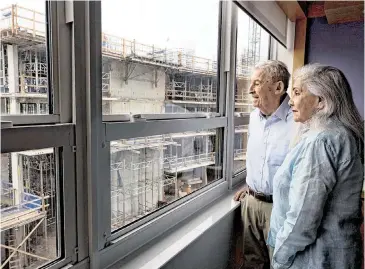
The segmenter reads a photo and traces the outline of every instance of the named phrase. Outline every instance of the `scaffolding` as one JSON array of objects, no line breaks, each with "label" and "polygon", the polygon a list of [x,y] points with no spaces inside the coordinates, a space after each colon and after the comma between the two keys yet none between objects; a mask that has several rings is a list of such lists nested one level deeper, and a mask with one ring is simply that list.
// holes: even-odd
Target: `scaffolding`
[{"label": "scaffolding", "polygon": [[37,150],[6,154],[2,154],[1,158],[2,164],[2,173],[6,173],[1,179],[1,206],[0,213],[1,221],[0,228],[2,240],[2,254],[1,268],[36,268],[49,262],[57,257],[57,241],[56,237],[57,217],[56,189],[55,184],[54,156],[53,149],[46,149],[41,151]]},{"label": "scaffolding", "polygon": [[[103,112],[109,114],[134,113],[165,113],[215,112],[217,105],[217,75],[218,67],[216,61],[196,56],[194,52],[179,48],[169,49],[146,44],[102,33],[102,53],[103,59],[102,82]],[[208,182],[206,167],[215,166],[217,157],[211,141],[217,135],[215,130],[200,131],[115,141],[111,143],[112,230],[117,229],[171,201],[187,194]],[[48,91],[47,66],[44,14],[14,5],[10,7],[1,10],[0,37],[2,42],[0,58],[0,77],[1,97],[20,97],[47,98]],[[33,151],[33,155],[21,152],[24,181],[24,193],[42,198],[46,206],[46,214],[42,218],[48,227],[56,224],[56,207],[53,160],[48,153]],[[9,93],[7,89],[8,75],[8,45],[16,45],[19,69],[16,92]],[[144,87],[150,83],[152,89],[156,89],[160,81],[164,81],[162,87],[163,93],[158,96],[146,90],[134,95],[126,92],[125,87],[130,80],[138,81]],[[250,110],[248,92],[236,92],[236,106],[246,110]],[[248,70],[246,65],[238,61],[237,66],[237,78],[243,81],[248,81]],[[235,160],[245,160],[245,148],[235,148]],[[122,65],[121,70],[111,67],[112,63]],[[120,103],[119,111],[114,110],[115,101]],[[49,228],[47,238],[52,238],[53,229]],[[258,58],[252,53],[246,57],[254,60]],[[32,229],[34,222],[22,226]],[[258,49],[257,42],[250,47]],[[258,37],[250,32],[250,38]],[[42,177],[43,186],[38,185]],[[3,196],[11,197],[11,192]],[[53,171],[48,174],[44,171]]]},{"label": "scaffolding", "polygon": [[207,177],[204,173],[194,171],[216,164],[215,155],[212,147],[209,147],[207,143],[199,149],[194,142],[200,139],[208,141],[208,138],[215,135],[215,130],[204,130],[196,132],[187,132],[128,139],[115,141],[111,143],[111,185],[112,191],[111,195],[112,213],[111,221],[113,230],[117,229],[134,221],[145,215],[150,213],[162,206],[187,194],[203,185],[207,184]]},{"label": "scaffolding", "polygon": [[253,109],[251,98],[249,95],[249,86],[247,77],[249,76],[252,68],[258,64],[261,60],[261,34],[262,28],[251,18],[249,18],[247,43],[242,52],[238,57],[237,73],[245,74],[246,78],[243,76],[237,76],[236,79],[237,80],[236,87],[236,97],[235,110],[238,112],[251,112]]},{"label": "scaffolding", "polygon": [[20,80],[19,87],[19,93],[32,93],[47,94],[48,90],[48,68],[46,55],[46,51],[28,50],[24,50],[20,52],[19,63],[19,76]]},{"label": "scaffolding", "polygon": [[111,143],[111,193],[112,211],[111,222],[113,231],[157,209],[159,204],[163,201],[169,200],[163,193],[163,189],[173,185],[176,189],[177,185],[177,173],[168,175],[164,173],[163,169],[164,165],[164,150],[168,145],[175,146],[178,144],[168,134],[148,137],[115,141]]},{"label": "scaffolding", "polygon": [[2,42],[6,43],[15,44],[19,46],[27,46],[43,44],[45,43],[45,17],[43,13],[14,4],[9,7],[4,8],[0,9],[1,16],[0,25],[0,37]]},{"label": "scaffolding", "polygon": [[6,50],[4,46],[1,46],[0,51],[0,93],[7,93],[9,92],[8,83],[8,72],[7,67],[8,69]]},{"label": "scaffolding", "polygon": [[[243,50],[243,51],[239,58],[239,65],[237,65],[238,71],[239,73],[246,72],[250,72],[250,69],[259,63],[261,54],[261,30],[262,28],[251,18],[249,18],[248,32],[247,45]],[[250,74],[246,73],[246,76]]]},{"label": "scaffolding", "polygon": [[[103,100],[111,105],[104,105],[106,114],[113,113],[113,104],[118,103],[116,107],[120,107],[119,114],[132,112],[127,103],[145,104],[146,108],[141,113],[165,113],[164,104],[174,104],[181,107],[181,109],[172,106],[170,110],[174,112],[215,112],[217,99],[217,61],[197,56],[191,51],[179,48],[171,49],[141,43],[135,40],[130,40],[120,37],[102,33],[102,49],[103,61],[117,61],[124,64],[125,73],[120,75],[125,84],[130,79],[137,81],[151,82],[156,89],[159,79],[159,72],[165,73],[166,80],[164,101],[154,100],[153,96],[125,97],[120,89],[114,89],[118,84],[111,85],[111,70],[104,70],[102,74],[102,84]],[[1,9],[0,33],[2,42],[2,55],[5,63],[6,44],[18,45],[20,56],[19,92],[8,93],[6,86],[7,76],[6,71],[0,72],[1,97],[11,97],[47,98],[48,89],[47,66],[45,47],[45,17],[43,13],[15,5],[9,7]],[[248,80],[250,67],[260,59],[260,41],[261,29],[254,21],[250,20],[249,25],[248,49],[237,63],[236,75],[239,80]],[[236,96],[236,106],[240,112],[246,112],[252,109],[249,103],[248,93],[238,89]],[[145,66],[150,69],[140,74],[131,74],[136,71],[136,66]],[[152,74],[144,78],[140,77],[148,73]]]}]

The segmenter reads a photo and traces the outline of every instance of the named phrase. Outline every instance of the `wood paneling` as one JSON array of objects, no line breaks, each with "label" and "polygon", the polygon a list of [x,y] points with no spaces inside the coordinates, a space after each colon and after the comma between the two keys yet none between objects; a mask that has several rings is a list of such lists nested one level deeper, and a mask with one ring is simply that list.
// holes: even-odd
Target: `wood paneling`
[{"label": "wood paneling", "polygon": [[305,54],[306,40],[307,20],[305,17],[304,19],[302,19],[296,20],[295,31],[294,51],[293,56],[293,68],[292,73],[298,68],[303,66],[305,63]]},{"label": "wood paneling", "polygon": [[326,16],[324,8],[324,2],[318,3],[317,2],[309,5],[308,10],[307,18],[311,18],[322,17]]},{"label": "wood paneling", "polygon": [[347,2],[349,1],[326,1],[324,4],[325,13],[329,24],[340,23],[352,22],[357,21],[364,21],[364,2],[353,1]]},{"label": "wood paneling", "polygon": [[308,12],[307,17],[310,18],[322,17],[326,17],[329,24],[342,23],[360,21],[364,20],[364,1],[325,1],[319,2],[315,1],[317,2],[310,3],[308,7]]},{"label": "wood paneling", "polygon": [[302,8],[298,2],[296,1],[276,1],[279,6],[283,11],[289,19],[290,21],[295,22],[297,18],[298,19],[301,19],[305,18],[305,14]]}]

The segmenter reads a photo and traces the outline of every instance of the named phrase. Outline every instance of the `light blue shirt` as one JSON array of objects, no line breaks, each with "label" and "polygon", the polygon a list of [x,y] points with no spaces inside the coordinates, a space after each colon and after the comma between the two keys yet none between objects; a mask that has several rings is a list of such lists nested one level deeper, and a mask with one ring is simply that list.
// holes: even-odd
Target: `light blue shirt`
[{"label": "light blue shirt", "polygon": [[250,119],[248,132],[247,158],[246,163],[247,173],[246,182],[253,190],[267,194],[273,194],[273,179],[276,172],[284,160],[288,152],[291,137],[293,134],[294,121],[293,120],[293,113],[288,103],[289,99],[287,95],[276,112],[267,118],[263,116],[259,109],[255,109],[250,115]]},{"label": "light blue shirt", "polygon": [[310,131],[304,137],[289,153],[274,177],[273,209],[271,217],[268,244],[275,248],[272,263],[273,269],[281,269],[285,268],[298,269],[314,268],[319,269],[353,269],[361,267],[361,239],[360,234],[361,216],[360,199],[363,181],[363,168],[354,137],[348,133],[344,127],[333,124],[332,128],[322,131]]}]

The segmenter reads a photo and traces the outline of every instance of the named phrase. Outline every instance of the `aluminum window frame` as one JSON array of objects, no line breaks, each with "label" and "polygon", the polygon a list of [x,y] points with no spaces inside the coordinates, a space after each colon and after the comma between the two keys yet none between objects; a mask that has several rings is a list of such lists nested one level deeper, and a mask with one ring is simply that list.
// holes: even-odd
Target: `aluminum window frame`
[{"label": "aluminum window frame", "polygon": [[[245,170],[240,174],[233,175],[234,126],[249,122],[249,114],[244,114],[239,117],[234,117],[234,92],[236,65],[237,27],[238,6],[232,1],[220,1],[219,5],[218,32],[217,113],[210,117],[205,117],[201,113],[184,115],[146,116],[147,120],[139,120],[132,122],[124,115],[102,115],[102,84],[101,77],[102,69],[101,38],[101,1],[47,1],[50,22],[49,56],[53,58],[50,78],[53,95],[53,107],[48,107],[54,114],[44,115],[12,115],[2,116],[1,120],[13,122],[14,127],[2,129],[1,151],[5,153],[50,147],[57,148],[62,157],[62,170],[56,172],[63,174],[63,212],[64,225],[68,230],[64,235],[65,257],[46,266],[53,269],[74,267],[100,269],[111,265],[152,240],[228,192],[245,177]],[[110,142],[114,140],[188,131],[196,131],[202,129],[216,129],[218,141],[216,152],[220,153],[216,163],[222,166],[222,177],[189,195],[178,200],[113,233],[111,229]],[[22,137],[33,137],[28,141]]]},{"label": "aluminum window frame", "polygon": [[[90,123],[91,132],[90,139],[96,143],[88,144],[90,152],[98,152],[88,159],[88,169],[89,199],[89,234],[92,238],[89,247],[91,268],[99,268],[105,264],[110,264],[121,258],[118,251],[123,251],[123,244],[117,244],[127,238],[133,241],[136,247],[143,245],[156,236],[155,232],[157,220],[169,227],[177,224],[196,210],[201,209],[196,202],[199,197],[209,203],[214,201],[213,197],[217,198],[216,192],[217,188],[224,193],[228,192],[231,184],[231,178],[226,178],[225,170],[220,179],[169,205],[151,214],[131,225],[114,233],[111,232],[110,167],[110,141],[119,139],[146,136],[187,131],[194,131],[213,128],[219,130],[218,136],[222,137],[219,147],[222,156],[221,161],[222,168],[226,167],[228,161],[224,153],[226,149],[225,141],[228,130],[227,126],[228,116],[226,112],[226,97],[227,89],[233,87],[231,71],[235,67],[231,65],[233,54],[230,53],[232,25],[230,11],[233,2],[219,2],[220,11],[218,21],[219,28],[218,53],[219,64],[218,85],[219,96],[217,100],[218,104],[218,115],[212,118],[203,118],[199,117],[193,118],[189,115],[189,119],[169,117],[156,120],[151,120],[132,122],[126,122],[118,121],[118,116],[108,115],[102,115],[101,109],[102,103],[101,91],[94,90],[89,92],[86,106],[94,107],[87,116]],[[90,21],[90,31],[86,35],[85,45],[89,42],[90,50],[87,54],[91,60],[79,58],[79,60],[89,63],[90,69],[86,68],[87,77],[92,78],[89,82],[90,89],[101,89],[101,80],[99,76],[101,72],[101,35],[101,5],[99,1],[84,3],[74,5],[75,20],[80,20],[80,15],[83,9],[87,10],[86,22]],[[142,227],[145,232],[139,237],[132,238],[129,234],[136,231]],[[173,223],[167,221],[174,211],[177,217]],[[84,74],[85,68],[76,73],[75,77],[82,77],[76,74]],[[191,213],[186,215],[186,210]],[[75,57],[78,51],[74,51]],[[117,256],[113,256],[114,250]],[[112,253],[110,246],[114,249]]]},{"label": "aluminum window frame", "polygon": [[[268,33],[269,37],[268,42],[269,42],[267,56],[268,54],[268,59],[266,60],[274,60],[276,59],[277,51],[277,42],[273,36],[263,27],[249,14],[248,14],[246,10],[242,8],[238,1],[234,1],[234,5],[236,10],[237,10],[237,15],[238,17],[238,12],[242,12],[255,21],[255,23],[258,23],[258,26]],[[234,138],[234,130],[236,126],[244,125],[248,125],[249,123],[250,117],[250,113],[237,113],[240,115],[234,115],[233,118],[233,123],[234,121],[233,128],[233,140]],[[236,185],[245,181],[246,177],[246,168],[245,168],[241,170],[236,171],[238,172],[232,170],[232,177],[233,185]],[[234,47],[237,49],[238,43],[236,38]],[[233,112],[235,109],[235,105],[233,105]],[[240,30],[236,27],[236,32]],[[238,33],[237,36],[238,38]]]},{"label": "aluminum window frame", "polygon": [[[110,179],[110,142],[116,140],[172,133],[190,131],[197,131],[201,129],[215,129],[223,131],[227,128],[227,117],[223,116],[219,116],[225,113],[225,105],[219,102],[226,93],[226,89],[220,86],[220,81],[218,80],[219,97],[217,101],[218,113],[212,118],[201,118],[201,114],[186,115],[187,119],[181,118],[180,115],[169,117],[169,115],[155,115],[161,119],[157,120],[130,122],[103,122],[103,129],[105,133],[105,141],[103,141],[105,149],[100,152],[99,164],[103,163],[104,167],[108,163],[107,169],[102,169],[100,177]],[[104,238],[103,243],[99,245],[100,249],[134,229],[152,220],[167,211],[171,210],[183,203],[185,203],[201,193],[214,187],[210,184],[190,195],[172,203],[161,210],[156,211],[130,225],[125,228],[118,229],[116,232],[111,233],[111,203],[110,199],[103,202],[100,218],[103,219],[102,226],[103,234]],[[110,187],[110,180],[107,182],[103,182],[102,192],[104,197],[110,197],[111,185]],[[221,31],[218,26],[219,31],[217,44],[218,56],[221,55],[220,41],[221,37],[220,35]],[[219,16],[222,16],[222,4],[216,7],[220,9]],[[222,173],[222,178],[214,183],[226,180]],[[218,143],[223,144],[223,137]],[[225,157],[221,165],[224,167]],[[217,18],[218,23],[223,20]],[[218,59],[219,62],[224,63],[221,59]],[[221,136],[218,132],[217,130],[217,136]],[[217,147],[222,149],[222,145]],[[218,69],[223,71],[223,68]],[[219,77],[219,72],[216,76]],[[103,118],[106,118],[104,114]]]},{"label": "aluminum window frame", "polygon": [[[61,268],[67,264],[77,262],[77,255],[75,251],[77,234],[76,231],[76,200],[74,167],[74,156],[73,149],[74,143],[73,138],[73,125],[69,124],[58,125],[28,126],[1,128],[1,153],[8,153],[47,148],[54,148],[56,182],[58,186],[58,195],[57,199],[59,203],[59,207],[57,213],[59,222],[61,226],[57,236],[61,237],[60,251],[61,257],[42,267],[54,269]],[[32,139],[23,139],[26,137],[32,137]]]},{"label": "aluminum window frame", "polygon": [[[175,201],[168,205],[145,216],[134,222],[130,225],[121,228],[115,231],[111,232],[111,210],[103,210],[104,229],[106,232],[105,244],[108,245],[113,241],[139,227],[149,222],[170,210],[172,210],[182,204],[187,202],[202,193],[209,191],[209,189],[222,182],[227,181],[222,173],[221,178],[216,180],[186,196]],[[138,126],[142,131],[137,133],[142,134],[137,136],[140,137],[188,131],[194,131],[198,130],[195,124],[189,124],[189,120],[179,120],[178,122],[172,121],[166,124],[162,121],[157,122],[143,123]],[[107,187],[104,194],[110,196],[110,192],[111,188],[110,183],[110,142],[115,140],[132,138],[137,137],[134,135],[119,133],[119,136],[108,136],[108,130],[106,133],[106,142],[105,149],[103,152],[103,157],[100,159],[107,160],[102,163],[108,163],[108,169],[103,171],[103,178],[108,178],[109,182],[103,182],[103,185]],[[219,118],[219,121],[214,121],[208,120],[209,126],[207,129],[213,129],[217,130],[216,136],[219,136],[219,129],[226,128],[226,118]],[[111,208],[111,199],[109,199],[103,203],[107,208]],[[118,128],[122,128],[126,124],[120,123]],[[224,164],[217,163],[218,168]],[[164,123],[162,128],[158,128]]]},{"label": "aluminum window frame", "polygon": [[61,257],[41,267],[55,269],[61,268],[80,261],[80,253],[86,252],[87,245],[78,243],[78,234],[86,229],[84,225],[76,224],[85,220],[78,216],[77,205],[85,203],[76,198],[76,187],[79,181],[76,177],[75,170],[75,126],[72,121],[72,112],[70,104],[72,104],[72,77],[66,72],[60,71],[68,66],[72,66],[71,41],[72,25],[66,25],[65,17],[66,7],[65,1],[45,1],[46,11],[46,40],[48,67],[48,81],[49,101],[47,102],[50,114],[36,115],[24,115],[14,114],[1,116],[1,121],[10,123],[1,127],[1,153],[7,153],[46,148],[54,149],[57,190],[57,198],[59,205],[57,213],[60,226],[57,240],[60,240],[59,249]]},{"label": "aluminum window frame", "polygon": [[14,126],[29,125],[33,124],[72,123],[72,106],[70,101],[72,97],[72,78],[69,72],[63,72],[63,70],[71,70],[72,66],[71,58],[72,40],[72,35],[71,26],[67,23],[65,14],[66,12],[66,5],[65,1],[57,1],[45,0],[45,17],[46,33],[45,37],[48,71],[48,107],[49,109],[48,114],[26,115],[16,114],[5,114],[1,115],[1,121],[11,121]]}]

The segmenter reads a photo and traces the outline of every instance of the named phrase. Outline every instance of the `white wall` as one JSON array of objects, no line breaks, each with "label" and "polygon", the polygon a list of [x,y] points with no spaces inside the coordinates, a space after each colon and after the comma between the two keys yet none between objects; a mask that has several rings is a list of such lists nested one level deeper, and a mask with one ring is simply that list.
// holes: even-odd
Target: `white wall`
[{"label": "white wall", "polygon": [[160,69],[157,70],[157,88],[154,81],[155,72],[156,68],[137,64],[130,64],[128,68],[130,73],[128,81],[124,81],[124,77],[126,73],[126,63],[115,60],[111,62],[111,68],[110,85],[111,97],[118,98],[118,101],[112,101],[111,110],[111,114],[124,113],[162,113],[164,108],[165,90],[166,76],[164,71]]}]

